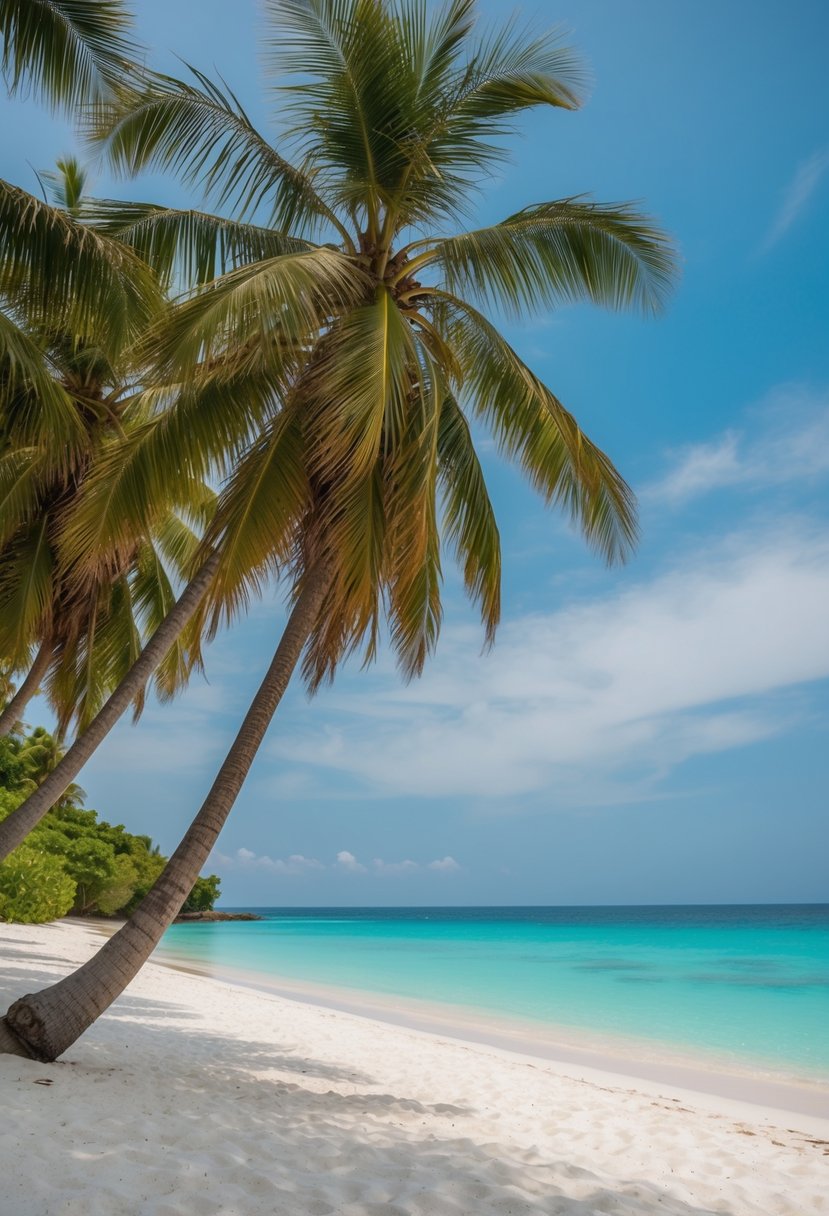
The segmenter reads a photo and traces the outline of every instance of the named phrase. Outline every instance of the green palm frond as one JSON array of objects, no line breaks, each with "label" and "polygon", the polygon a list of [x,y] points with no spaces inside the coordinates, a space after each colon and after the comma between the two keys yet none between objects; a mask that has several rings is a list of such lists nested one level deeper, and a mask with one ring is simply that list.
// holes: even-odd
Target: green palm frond
[{"label": "green palm frond", "polygon": [[385,468],[386,494],[386,554],[384,566],[391,645],[403,677],[407,680],[421,674],[426,660],[436,645],[442,616],[441,599],[442,579],[436,497],[438,470],[438,443],[441,402],[447,388],[436,367],[428,357],[421,364],[422,376],[411,392],[411,402],[419,396],[419,407],[410,408],[409,427]]},{"label": "green palm frond", "polygon": [[70,109],[109,98],[123,87],[125,76],[132,71],[139,48],[130,35],[132,18],[123,0],[0,0],[0,36],[3,42],[1,68],[10,92],[15,93],[26,88],[55,107]]},{"label": "green palm frond", "polygon": [[307,252],[311,247],[308,243],[271,228],[252,225],[196,210],[179,210],[146,203],[105,200],[88,200],[83,209],[83,219],[98,231],[132,248],[155,272],[167,286],[178,285],[180,289],[204,285],[216,277],[242,265],[287,254]]},{"label": "green palm frond", "polygon": [[266,209],[276,229],[287,231],[316,230],[322,223],[341,229],[337,217],[317,191],[311,178],[280,155],[254,127],[237,98],[225,85],[224,89],[192,67],[195,84],[160,75],[148,76],[145,88],[108,109],[99,109],[90,131],[94,141],[103,143],[115,169],[131,174],[150,167],[167,168],[217,201],[218,207],[229,206],[244,216]]},{"label": "green palm frond", "polygon": [[303,78],[286,89],[278,88],[281,104],[292,118],[294,131],[311,151],[310,163],[320,165],[327,177],[332,168],[337,169],[336,201],[353,213],[355,207],[367,207],[366,225],[370,235],[378,235],[380,202],[394,188],[405,160],[402,145],[411,116],[400,102],[411,90],[412,75],[399,29],[382,0],[268,0],[266,7],[271,33],[266,46],[279,81],[283,75]]},{"label": "green palm frond", "polygon": [[[307,252],[281,254],[229,272],[171,311],[147,336],[147,352],[163,375],[171,379],[202,361],[212,363],[218,376],[224,367],[228,375],[237,376],[244,367],[260,369],[263,361],[279,371],[284,367],[286,346],[289,351],[301,350],[331,318],[365,294],[367,284],[353,261],[334,249],[319,247]],[[238,352],[243,359],[228,359],[228,351]]]},{"label": "green palm frond", "polygon": [[633,307],[650,314],[659,311],[673,283],[675,274],[675,255],[668,237],[632,206],[598,204],[575,200],[564,200],[529,207],[496,225],[437,242],[433,249],[414,259],[425,265],[434,263],[451,293],[470,294],[478,300],[501,307],[514,315],[548,308],[559,303],[584,300],[614,308]]},{"label": "green palm frond", "polygon": [[[499,32],[467,47],[462,42],[476,5],[459,1],[446,9],[446,42],[441,41],[427,80],[432,89],[428,107],[422,104],[423,116],[407,142],[406,153],[409,165],[396,203],[399,227],[467,213],[470,193],[486,181],[494,165],[509,158],[502,137],[512,130],[512,120],[521,111],[542,105],[574,110],[580,104],[584,73],[576,54],[561,43],[556,31],[535,38],[512,22]],[[462,59],[457,51],[467,52]]]},{"label": "green palm frond", "polygon": [[11,542],[4,547],[0,573],[0,665],[15,671],[25,668],[33,648],[51,632],[53,603],[52,597],[53,559],[49,542],[46,518],[34,520],[28,527],[19,530]]},{"label": "green palm frond", "polygon": [[161,308],[162,299],[158,285],[150,269],[126,246],[74,221],[70,216],[5,181],[0,181],[0,290],[15,309],[33,325],[70,332],[77,338],[89,338],[113,352],[134,341]]},{"label": "green palm frond", "polygon": [[[135,612],[140,616],[145,636],[149,637],[157,630],[176,602],[176,589],[165,565],[164,556],[172,557],[171,566],[180,576],[185,567],[190,567],[199,544],[198,538],[172,514],[163,522],[155,539],[145,541],[141,546],[130,586]],[[202,668],[201,627],[191,620],[170,648],[156,669],[152,680],[161,701],[171,700],[188,681],[193,670]]]},{"label": "green palm frond", "polygon": [[562,45],[560,31],[554,30],[535,36],[514,17],[483,38],[471,52],[468,64],[443,115],[442,121],[447,131],[451,126],[468,137],[473,133],[489,138],[512,128],[499,125],[499,121],[540,105],[576,110],[582,103],[586,84],[586,71],[580,58],[570,47]]},{"label": "green palm frond", "polygon": [[[141,635],[134,614],[131,590],[127,576],[121,576],[99,592],[80,628],[58,640],[53,667],[45,686],[48,699],[57,718],[59,732],[65,735],[73,724],[79,732],[86,728],[112,690],[124,677],[141,650]],[[135,701],[135,716],[139,716],[144,704],[145,689]]]},{"label": "green palm frond", "polygon": [[442,524],[447,539],[454,547],[463,572],[464,584],[472,600],[480,605],[487,645],[492,645],[500,618],[501,600],[501,554],[499,530],[467,420],[454,397],[447,394],[442,403],[438,438],[439,472],[444,501]]},{"label": "green palm frond", "polygon": [[[379,461],[402,442],[413,385],[421,378],[417,347],[411,331],[388,291],[380,287],[375,301],[351,312],[336,323],[323,342],[303,385],[309,401],[304,423],[310,481],[318,496],[324,547],[337,557],[337,573],[325,613],[333,618],[331,631],[322,629],[313,635],[306,654],[305,671],[313,686],[331,677],[341,655],[354,649],[367,634],[369,655],[376,641],[379,595],[386,541],[384,505],[385,491]],[[337,402],[337,410],[326,408],[329,402]]]},{"label": "green palm frond", "polygon": [[444,297],[445,315],[435,318],[453,337],[464,358],[464,397],[470,408],[490,429],[504,454],[517,461],[546,502],[563,505],[588,542],[609,562],[624,561],[637,537],[635,496],[607,456],[586,437],[572,416],[549,389],[526,366],[489,321],[465,303]]},{"label": "green palm frond", "polygon": [[56,169],[39,173],[40,180],[48,186],[52,204],[77,219],[85,197],[88,180],[88,172],[76,157],[60,157],[56,162]]},{"label": "green palm frond", "polygon": [[101,449],[73,505],[72,515],[64,520],[59,541],[63,560],[93,574],[109,552],[126,550],[138,538],[151,534],[169,510],[179,509],[201,527],[207,520],[203,510],[212,515],[213,503],[204,497],[204,479],[227,474],[279,407],[272,376],[246,373],[235,378],[195,374],[189,382],[169,385],[139,395],[132,404],[129,430],[125,439]]},{"label": "green palm frond", "polygon": [[4,453],[0,459],[0,552],[18,530],[37,516],[40,508],[40,493],[44,459],[37,449],[15,447]]},{"label": "green palm frond", "polygon": [[293,558],[300,526],[309,508],[311,495],[305,456],[305,444],[297,411],[286,409],[272,420],[265,432],[242,458],[220,495],[214,517],[206,532],[204,545],[206,550],[215,547],[222,552],[221,564],[208,597],[211,615],[211,634],[216,632],[223,620],[229,621],[248,604],[251,595],[260,593],[270,577],[287,567]]},{"label": "green palm frond", "polygon": [[53,376],[42,346],[14,322],[10,316],[0,310],[0,401],[3,405],[0,420],[0,436],[8,442],[12,437],[16,446],[44,448],[44,444],[48,445],[53,463],[63,466],[83,443],[83,429],[72,397]]}]

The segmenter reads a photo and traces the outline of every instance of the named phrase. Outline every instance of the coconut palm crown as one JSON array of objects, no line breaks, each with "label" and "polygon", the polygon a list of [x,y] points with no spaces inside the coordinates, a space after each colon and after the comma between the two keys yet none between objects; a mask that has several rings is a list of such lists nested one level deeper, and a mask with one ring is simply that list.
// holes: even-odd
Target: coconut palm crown
[{"label": "coconut palm crown", "polygon": [[[58,543],[62,520],[70,515],[78,492],[101,450],[123,441],[133,423],[137,370],[127,351],[162,305],[162,293],[149,267],[132,251],[79,225],[74,219],[83,198],[85,177],[77,161],[60,161],[57,173],[43,175],[53,188],[53,206],[0,181],[0,231],[5,237],[0,265],[0,339],[0,660],[11,672],[29,672],[11,705],[0,716],[0,735],[10,730],[39,685],[47,690],[62,734],[74,717],[83,729],[110,688],[118,685],[140,649],[142,628],[153,631],[172,605],[178,574],[198,540],[185,520],[169,510],[157,519],[153,535],[138,537],[128,550],[110,554],[95,578],[61,559]],[[155,681],[161,694],[170,697],[199,658],[197,635],[170,651]],[[203,486],[180,487],[179,497],[202,522],[213,495]],[[135,698],[138,711],[143,701],[143,688]]]},{"label": "coconut palm crown", "polygon": [[304,657],[311,686],[332,675],[340,658],[363,642],[373,654],[384,606],[394,647],[405,675],[417,674],[436,639],[440,618],[440,520],[491,638],[499,618],[500,562],[498,531],[469,425],[482,423],[548,502],[562,504],[594,547],[609,561],[623,559],[636,535],[632,493],[606,456],[587,438],[550,389],[526,366],[485,313],[490,307],[518,316],[578,300],[655,312],[671,284],[675,258],[664,234],[631,206],[574,198],[533,204],[489,227],[458,231],[472,196],[504,157],[502,139],[522,111],[544,105],[575,110],[581,100],[579,63],[554,35],[532,36],[512,22],[503,32],[475,34],[475,0],[452,0],[438,10],[420,0],[268,0],[264,52],[275,105],[289,124],[279,148],[258,133],[232,91],[195,71],[190,82],[154,75],[127,102],[97,111],[95,129],[115,167],[130,174],[151,166],[171,169],[231,211],[232,217],[134,204],[101,204],[95,224],[175,275],[192,274],[203,284],[181,301],[151,337],[159,382],[188,385],[148,428],[146,438],[106,473],[105,511],[94,494],[70,527],[67,540],[81,558],[115,542],[154,497],[146,488],[224,451],[232,434],[244,449],[224,489],[210,539],[225,552],[215,602],[236,606],[272,567],[292,562],[296,588],[322,551],[336,555],[337,572]]}]

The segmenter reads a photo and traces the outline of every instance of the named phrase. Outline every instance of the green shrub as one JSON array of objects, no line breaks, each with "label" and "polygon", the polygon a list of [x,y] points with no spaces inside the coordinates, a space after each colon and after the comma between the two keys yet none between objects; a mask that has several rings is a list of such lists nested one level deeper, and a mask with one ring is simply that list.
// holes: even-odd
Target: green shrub
[{"label": "green shrub", "polygon": [[71,908],[75,900],[76,884],[66,872],[60,859],[23,843],[0,866],[0,920],[27,923],[39,923],[64,916]]}]

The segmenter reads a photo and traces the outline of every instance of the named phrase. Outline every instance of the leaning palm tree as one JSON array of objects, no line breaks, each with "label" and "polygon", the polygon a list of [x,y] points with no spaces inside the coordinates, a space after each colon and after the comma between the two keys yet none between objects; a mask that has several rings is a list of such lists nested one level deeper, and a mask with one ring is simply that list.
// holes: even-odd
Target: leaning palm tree
[{"label": "leaning palm tree", "polygon": [[[210,597],[214,626],[276,570],[291,587],[292,610],[270,667],[201,809],[159,880],[126,925],[84,966],[54,987],[14,1002],[0,1026],[7,1050],[53,1060],[85,1030],[137,973],[177,911],[220,832],[298,661],[311,691],[334,675],[343,657],[359,648],[372,657],[384,619],[404,676],[417,675],[436,643],[440,622],[440,532],[454,550],[490,641],[498,624],[501,574],[498,532],[469,421],[485,425],[549,503],[563,504],[588,540],[610,561],[624,558],[635,537],[635,509],[628,486],[553,394],[510,347],[480,306],[500,306],[515,313],[577,299],[656,310],[671,280],[672,254],[664,236],[632,208],[573,199],[534,205],[489,228],[453,233],[473,186],[502,154],[492,137],[503,134],[515,114],[536,105],[576,108],[579,86],[573,57],[549,38],[532,39],[514,29],[473,39],[474,0],[453,0],[437,12],[414,0],[275,0],[267,6],[272,32],[270,55],[281,70],[279,95],[293,122],[295,166],[254,130],[233,96],[198,75],[193,85],[158,77],[109,123],[109,154],[131,171],[153,163],[175,167],[239,204],[242,214],[269,206],[271,223],[253,231],[268,255],[224,274],[184,301],[153,340],[158,376],[164,383],[223,366],[229,384],[249,383],[258,402],[267,386],[261,433],[239,460],[222,493],[206,542],[220,557]],[[91,479],[63,538],[79,563],[89,563],[151,522],[145,489],[203,458],[198,426],[191,426],[171,463],[169,433],[177,427],[175,406],[125,455]],[[131,208],[109,218],[143,250],[154,243],[172,258],[216,248],[227,228],[216,216]],[[238,414],[247,427],[254,405]]]}]

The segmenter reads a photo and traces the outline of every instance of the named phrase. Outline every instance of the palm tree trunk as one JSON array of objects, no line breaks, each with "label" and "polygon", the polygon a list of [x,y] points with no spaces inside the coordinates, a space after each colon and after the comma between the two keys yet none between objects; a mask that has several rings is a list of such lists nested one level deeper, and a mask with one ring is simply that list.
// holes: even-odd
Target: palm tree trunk
[{"label": "palm tree trunk", "polygon": [[36,693],[42,678],[48,669],[52,654],[52,646],[47,638],[39,648],[29,671],[18,689],[0,714],[0,739],[10,734],[21,718],[29,702]]},{"label": "palm tree trunk", "polygon": [[214,553],[201,568],[149,641],[121,683],[110,696],[88,727],[75,741],[52,771],[35,791],[0,824],[0,862],[16,848],[57,801],[145,684],[200,603],[219,564],[219,553]]},{"label": "palm tree trunk", "polygon": [[330,583],[329,565],[322,562],[308,580],[292,612],[267,673],[203,805],[155,885],[126,924],[92,958],[67,978],[36,994],[15,1001],[0,1022],[0,1050],[51,1062],[65,1051],[121,993],[139,971],[182,906],[219,836],[299,659]]}]

